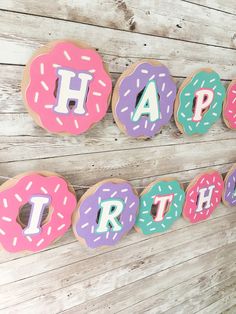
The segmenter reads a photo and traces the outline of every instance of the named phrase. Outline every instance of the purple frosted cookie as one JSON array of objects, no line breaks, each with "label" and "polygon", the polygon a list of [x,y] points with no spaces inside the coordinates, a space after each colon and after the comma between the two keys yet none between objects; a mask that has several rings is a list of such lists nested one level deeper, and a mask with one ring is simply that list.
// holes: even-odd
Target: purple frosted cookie
[{"label": "purple frosted cookie", "polygon": [[157,134],[164,125],[168,124],[173,113],[173,105],[176,94],[176,86],[167,68],[157,61],[151,60],[152,61],[141,60],[141,61],[133,65],[122,74],[116,84],[113,95],[112,102],[113,116],[119,128],[125,133],[132,137],[150,138]]},{"label": "purple frosted cookie", "polygon": [[236,163],[229,171],[226,176],[224,181],[225,183],[225,188],[222,199],[225,205],[232,207],[232,206],[236,206]]},{"label": "purple frosted cookie", "polygon": [[120,240],[122,236],[129,232],[134,225],[139,205],[139,198],[130,184],[124,180],[116,179],[105,180],[98,183],[92,187],[83,195],[78,204],[78,206],[73,218],[73,229],[75,236],[89,247],[92,248],[115,245]]}]

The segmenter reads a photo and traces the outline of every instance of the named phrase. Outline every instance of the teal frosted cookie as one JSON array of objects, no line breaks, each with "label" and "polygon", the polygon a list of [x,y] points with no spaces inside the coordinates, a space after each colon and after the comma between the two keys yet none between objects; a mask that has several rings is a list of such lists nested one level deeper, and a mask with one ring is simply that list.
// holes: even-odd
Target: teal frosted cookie
[{"label": "teal frosted cookie", "polygon": [[190,77],[183,82],[178,92],[175,102],[175,119],[177,127],[181,132],[189,135],[206,133],[209,129],[219,118],[222,111],[222,107],[225,96],[225,89],[221,82],[218,74],[210,69],[201,69],[200,71],[196,72]]},{"label": "teal frosted cookie", "polygon": [[140,196],[140,203],[139,212],[135,224],[135,229],[147,235],[159,232],[163,232],[169,229],[172,225],[181,215],[184,202],[185,198],[185,193],[179,182],[173,179],[163,179],[154,182],[147,186]]}]

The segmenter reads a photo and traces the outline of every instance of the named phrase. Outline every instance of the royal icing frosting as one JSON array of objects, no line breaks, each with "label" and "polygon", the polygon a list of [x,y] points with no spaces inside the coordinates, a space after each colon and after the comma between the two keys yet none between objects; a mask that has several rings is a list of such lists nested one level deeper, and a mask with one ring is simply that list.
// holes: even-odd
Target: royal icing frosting
[{"label": "royal icing frosting", "polygon": [[226,123],[230,128],[235,129],[236,129],[236,80],[232,81],[227,90],[227,95],[224,103],[223,112],[223,116]]},{"label": "royal icing frosting", "polygon": [[227,175],[225,179],[225,189],[223,195],[223,199],[225,203],[229,206],[236,206],[236,165],[234,165],[230,170]]}]

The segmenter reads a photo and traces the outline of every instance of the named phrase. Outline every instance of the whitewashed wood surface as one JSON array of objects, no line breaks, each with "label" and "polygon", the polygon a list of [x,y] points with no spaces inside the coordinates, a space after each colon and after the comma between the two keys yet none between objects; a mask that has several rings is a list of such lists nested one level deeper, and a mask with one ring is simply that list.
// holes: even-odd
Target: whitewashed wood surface
[{"label": "whitewashed wood surface", "polygon": [[[142,58],[155,58],[167,65],[178,84],[193,71],[202,67],[211,67],[219,73],[226,88],[232,78],[236,79],[236,0],[148,0],[144,1],[132,0],[123,1],[101,0],[53,0],[0,0],[0,175],[11,177],[21,172],[35,170],[50,170],[62,174],[76,186],[89,185],[108,177],[119,177],[129,180],[136,186],[144,186],[159,177],[171,175],[185,183],[201,172],[211,168],[217,169],[224,175],[236,159],[236,132],[226,128],[220,119],[205,136],[188,137],[179,134],[173,121],[158,135],[152,140],[143,141],[127,138],[115,125],[110,111],[101,123],[82,136],[72,137],[51,135],[36,125],[26,111],[21,98],[20,83],[24,65],[35,49],[51,40],[63,38],[80,39],[97,48],[108,64],[114,83],[122,71],[130,64]],[[145,237],[133,231],[116,246],[111,248],[92,250],[82,247],[75,239],[70,231],[61,239],[44,251],[34,254],[28,253],[10,254],[0,249],[0,313],[145,313],[236,313],[236,211],[221,205],[207,221],[192,225],[182,219],[178,220],[169,232]],[[76,187],[78,198],[85,190]]]}]

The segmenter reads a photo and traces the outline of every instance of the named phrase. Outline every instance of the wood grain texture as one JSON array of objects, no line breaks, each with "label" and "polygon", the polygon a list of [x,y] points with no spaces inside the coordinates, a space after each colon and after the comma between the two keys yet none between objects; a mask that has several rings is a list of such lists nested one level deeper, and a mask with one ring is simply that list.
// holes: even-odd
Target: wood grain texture
[{"label": "wood grain texture", "polygon": [[[188,137],[179,133],[173,120],[154,139],[145,141],[132,139],[121,133],[114,123],[110,107],[105,118],[87,133],[76,137],[51,135],[35,124],[23,105],[20,88],[20,83],[24,66],[34,50],[51,40],[63,38],[80,39],[97,48],[109,67],[114,85],[117,79],[127,66],[142,58],[156,58],[168,66],[178,86],[194,70],[204,67],[211,67],[219,73],[226,88],[231,80],[236,77],[236,6],[234,0],[151,0],[147,1],[127,0],[92,1],[84,0],[73,1],[61,0],[49,1],[23,0],[0,0],[0,176],[11,177],[21,172],[35,170],[48,170],[58,172],[66,177],[75,187],[78,198],[91,185],[107,177],[120,177],[131,181],[140,190],[156,178],[174,176],[186,185],[196,175],[213,167],[224,175],[236,160],[236,132],[227,128],[221,118],[204,136]],[[192,225],[180,218],[167,233],[145,236],[132,231],[114,247],[92,250],[82,247],[74,237],[71,230],[62,238],[40,253],[23,252],[11,254],[0,249],[0,313],[144,313],[235,313],[236,299],[236,217],[235,208],[226,208],[222,203],[208,220]]]}]

